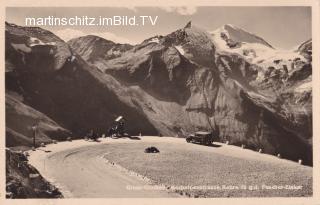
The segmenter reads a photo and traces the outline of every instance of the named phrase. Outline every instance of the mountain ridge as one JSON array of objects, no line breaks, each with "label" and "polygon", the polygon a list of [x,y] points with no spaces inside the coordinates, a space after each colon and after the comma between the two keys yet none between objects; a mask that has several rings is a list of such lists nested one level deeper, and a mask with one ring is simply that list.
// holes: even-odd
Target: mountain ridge
[{"label": "mountain ridge", "polygon": [[[67,48],[68,52],[63,52],[62,56],[65,61],[60,69],[53,69],[52,73],[59,72],[56,78],[63,82],[57,89],[54,85],[59,85],[58,81],[51,81],[50,94],[61,92],[66,96],[73,92],[71,99],[75,102],[79,101],[84,93],[81,89],[86,88],[86,94],[92,99],[75,110],[72,101],[60,102],[54,106],[60,116],[52,118],[60,122],[68,118],[69,122],[59,123],[74,132],[81,126],[99,128],[99,132],[103,133],[112,122],[109,116],[123,115],[128,117],[129,132],[133,134],[138,132],[174,136],[184,136],[198,130],[210,130],[219,135],[219,141],[237,145],[243,144],[252,149],[262,148],[266,153],[273,154],[281,153],[283,157],[295,160],[302,158],[308,164],[312,163],[312,128],[309,123],[312,118],[311,102],[312,96],[311,90],[301,91],[301,86],[310,82],[312,73],[311,60],[304,59],[289,60],[272,62],[272,66],[251,61],[243,55],[232,52],[219,52],[210,33],[190,24],[167,35],[153,37],[116,55],[108,54],[109,47],[102,49],[100,43],[96,49],[102,54],[99,58],[92,57],[85,52],[81,52],[86,38],[73,39],[68,45],[63,42],[56,42],[62,48]],[[37,55],[31,48],[31,55],[26,53],[30,50],[20,45],[25,51],[17,51],[8,43],[6,62],[10,70],[15,70],[16,62],[10,60],[10,56],[14,56],[22,62],[22,52],[27,66],[34,68],[32,55]],[[83,117],[70,118],[71,114],[61,115],[64,111],[69,110]],[[94,41],[86,41],[90,52],[96,48]],[[105,110],[103,115],[97,118],[93,117],[99,109]],[[6,42],[13,42],[16,38],[10,38],[10,31],[6,36]],[[52,62],[52,56],[57,56],[56,52],[50,55],[50,50],[45,54]],[[87,116],[80,114],[86,111],[89,107],[94,113],[86,112]],[[79,87],[79,81],[86,82],[84,87]],[[118,106],[118,110],[112,110],[113,115],[107,113]],[[83,134],[86,129],[82,129],[78,134]],[[21,86],[26,89],[28,82]],[[38,109],[49,112],[37,105]],[[66,85],[74,87],[66,90]],[[54,47],[59,54],[59,47]],[[42,85],[49,84],[45,80]],[[10,82],[16,82],[15,77]],[[22,77],[26,74],[19,72]],[[285,65],[291,67],[286,70]],[[11,90],[13,86],[5,88]],[[141,119],[138,126],[137,119]],[[87,121],[91,125],[84,125]],[[10,71],[6,76],[12,75]],[[21,68],[26,67],[21,63]]]}]

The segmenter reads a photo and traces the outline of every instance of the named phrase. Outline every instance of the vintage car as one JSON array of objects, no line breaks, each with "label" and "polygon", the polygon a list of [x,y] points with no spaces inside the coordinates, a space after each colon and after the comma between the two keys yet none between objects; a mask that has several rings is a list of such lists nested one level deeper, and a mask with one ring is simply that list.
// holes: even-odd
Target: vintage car
[{"label": "vintage car", "polygon": [[186,139],[187,142],[190,143],[198,143],[204,145],[211,145],[213,143],[214,137],[212,133],[210,132],[202,131],[198,131],[200,132],[196,132],[193,134],[189,135]]}]

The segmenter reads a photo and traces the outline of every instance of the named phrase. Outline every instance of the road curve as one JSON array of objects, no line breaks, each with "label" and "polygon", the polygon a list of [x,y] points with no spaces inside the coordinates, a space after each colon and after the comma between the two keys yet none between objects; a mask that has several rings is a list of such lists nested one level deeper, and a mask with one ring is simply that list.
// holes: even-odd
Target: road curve
[{"label": "road curve", "polygon": [[78,141],[75,145],[70,142],[63,142],[58,145],[50,145],[44,148],[41,148],[34,152],[32,152],[29,158],[29,162],[38,169],[41,174],[61,190],[65,197],[70,198],[140,198],[159,198],[178,197],[177,194],[163,190],[149,190],[143,189],[137,190],[133,190],[127,187],[144,187],[151,184],[135,176],[132,176],[116,167],[112,166],[103,159],[102,155],[106,153],[105,142],[100,143],[92,142]]},{"label": "road curve", "polygon": [[[70,142],[60,142],[57,144],[51,144],[30,152],[29,162],[49,181],[59,188],[65,197],[70,198],[156,198],[181,197],[178,194],[164,190],[148,190],[144,189],[136,190],[128,189],[128,187],[143,187],[150,184],[146,181],[136,176],[132,175],[116,166],[114,166],[107,162],[104,156],[108,153],[110,146],[115,143],[128,143],[159,142],[194,150],[196,152],[202,152],[211,153],[217,156],[229,156],[235,159],[253,162],[260,162],[267,166],[273,166],[277,167],[281,164],[284,167],[288,167],[288,171],[300,173],[307,177],[309,181],[312,176],[312,167],[301,166],[296,162],[277,158],[277,157],[260,153],[230,145],[226,146],[221,144],[219,149],[212,149],[212,147],[194,145],[186,143],[184,139],[165,137],[144,137],[140,140],[120,139],[102,139],[100,143],[81,140],[77,140]],[[285,179],[280,179],[280,183],[291,182],[285,171],[282,173]],[[246,169],[250,170],[253,166],[245,167],[237,167],[236,165],[235,169]],[[300,183],[299,179],[291,179],[293,183]],[[312,193],[312,188],[306,187],[308,190],[308,194]],[[271,177],[277,173],[271,173]]]}]

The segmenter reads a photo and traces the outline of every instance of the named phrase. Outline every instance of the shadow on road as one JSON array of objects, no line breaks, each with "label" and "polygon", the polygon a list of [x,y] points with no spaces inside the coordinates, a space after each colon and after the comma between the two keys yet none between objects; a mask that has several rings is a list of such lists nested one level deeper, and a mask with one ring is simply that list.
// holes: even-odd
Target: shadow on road
[{"label": "shadow on road", "polygon": [[141,138],[136,136],[129,136],[128,138],[132,140],[141,140]]},{"label": "shadow on road", "polygon": [[215,144],[213,143],[209,145],[207,145],[196,143],[192,143],[195,144],[203,146],[212,147],[218,148],[223,146],[221,145]]},{"label": "shadow on road", "polygon": [[126,139],[137,140],[141,140],[141,138],[136,136],[114,136],[110,138],[115,139]]},{"label": "shadow on road", "polygon": [[42,151],[43,151],[47,153],[52,152],[51,150],[47,150],[39,148],[36,149]]}]

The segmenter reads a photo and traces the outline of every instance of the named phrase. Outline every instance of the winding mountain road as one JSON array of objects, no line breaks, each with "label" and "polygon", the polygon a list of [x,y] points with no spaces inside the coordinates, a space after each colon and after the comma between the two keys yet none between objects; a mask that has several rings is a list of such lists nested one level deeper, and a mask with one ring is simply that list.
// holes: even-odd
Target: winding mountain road
[{"label": "winding mountain road", "polygon": [[[111,164],[105,159],[105,155],[111,155],[108,151],[118,143],[164,143],[163,146],[171,146],[195,150],[195,152],[211,152],[217,157],[231,157],[244,162],[249,160],[253,162],[258,160],[268,166],[276,166],[280,163],[291,170],[302,170],[301,174],[305,174],[309,177],[312,172],[312,167],[303,167],[296,162],[280,159],[270,155],[267,155],[233,146],[226,146],[221,144],[219,149],[212,149],[212,147],[194,145],[186,143],[183,139],[164,137],[144,137],[140,140],[120,139],[102,139],[100,143],[81,140],[75,140],[71,142],[60,142],[57,144],[52,144],[39,148],[35,151],[30,151],[29,161],[31,165],[37,168],[44,177],[60,189],[66,198],[157,198],[180,197],[176,192],[164,190],[129,189],[133,187],[145,187],[151,183],[140,177]],[[252,167],[247,167],[249,175]],[[237,170],[228,170],[231,172],[237,172]],[[221,162],[217,162],[216,166]],[[283,174],[283,177],[288,177]],[[289,180],[284,178],[283,180]]]}]

